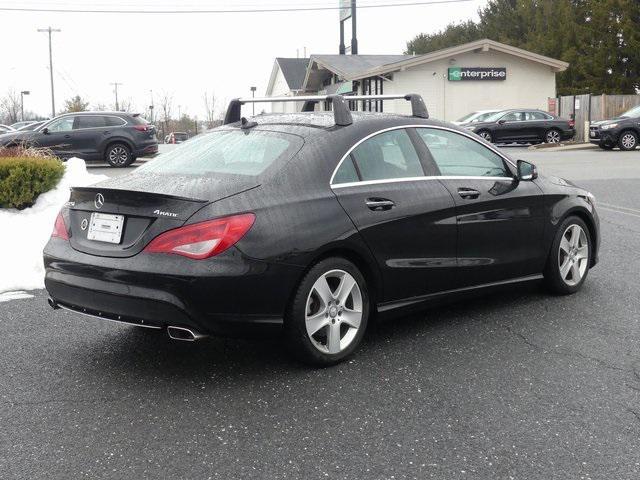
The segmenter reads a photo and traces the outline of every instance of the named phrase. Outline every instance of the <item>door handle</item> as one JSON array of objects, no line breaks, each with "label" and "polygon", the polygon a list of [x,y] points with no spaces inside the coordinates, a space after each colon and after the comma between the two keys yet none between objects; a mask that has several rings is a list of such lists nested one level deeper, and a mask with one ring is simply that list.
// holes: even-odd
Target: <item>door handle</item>
[{"label": "door handle", "polygon": [[382,211],[389,210],[395,207],[395,203],[389,199],[381,198],[367,198],[365,203],[370,210],[375,211]]},{"label": "door handle", "polygon": [[65,139],[71,138],[71,135],[67,134],[65,135],[64,136]]},{"label": "door handle", "polygon": [[462,198],[467,199],[475,199],[479,197],[481,193],[477,190],[469,188],[458,188],[458,193]]},{"label": "door handle", "polygon": [[104,135],[108,135],[112,133],[109,131],[104,131],[103,133]]}]

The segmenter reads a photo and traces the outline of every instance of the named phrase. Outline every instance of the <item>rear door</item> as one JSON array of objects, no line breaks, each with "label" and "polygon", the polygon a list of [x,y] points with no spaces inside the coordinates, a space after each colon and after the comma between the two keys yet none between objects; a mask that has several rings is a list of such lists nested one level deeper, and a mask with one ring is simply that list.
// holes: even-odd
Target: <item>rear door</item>
[{"label": "rear door", "polygon": [[456,204],[458,232],[458,258],[459,286],[463,287],[501,281],[541,273],[547,256],[543,248],[544,210],[542,190],[533,182],[520,182],[514,176],[505,159],[495,151],[467,135],[447,129],[418,128],[418,134],[428,147],[431,158],[436,165],[441,183],[448,189]]},{"label": "rear door", "polygon": [[332,178],[332,188],[339,201],[358,229],[374,255],[384,279],[384,298],[379,301],[394,301],[418,296],[451,288],[454,283],[456,260],[456,238],[455,205],[450,194],[440,182],[426,176],[415,146],[415,131],[399,128],[376,134],[359,143],[342,161]]},{"label": "rear door", "polygon": [[537,111],[526,111],[528,125],[527,130],[528,138],[535,140],[544,140],[546,133],[552,125],[553,118],[543,112]]},{"label": "rear door", "polygon": [[82,158],[89,159],[95,159],[99,156],[99,146],[104,136],[105,131],[107,128],[105,122],[105,117],[100,115],[77,115],[74,127],[73,138],[74,146]]}]

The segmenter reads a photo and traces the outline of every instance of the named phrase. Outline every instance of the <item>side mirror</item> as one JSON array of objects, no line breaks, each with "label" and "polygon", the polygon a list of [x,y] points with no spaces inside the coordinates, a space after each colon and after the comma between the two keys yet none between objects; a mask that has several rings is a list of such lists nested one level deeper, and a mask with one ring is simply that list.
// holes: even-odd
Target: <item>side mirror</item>
[{"label": "side mirror", "polygon": [[506,120],[502,119],[498,121],[499,126],[500,125],[504,125],[506,122]]},{"label": "side mirror", "polygon": [[523,160],[517,160],[517,169],[518,179],[521,181],[531,181],[538,178],[537,166]]},{"label": "side mirror", "polygon": [[41,130],[41,134],[42,133],[46,135],[50,134],[49,133],[49,129],[45,127],[45,128]]}]

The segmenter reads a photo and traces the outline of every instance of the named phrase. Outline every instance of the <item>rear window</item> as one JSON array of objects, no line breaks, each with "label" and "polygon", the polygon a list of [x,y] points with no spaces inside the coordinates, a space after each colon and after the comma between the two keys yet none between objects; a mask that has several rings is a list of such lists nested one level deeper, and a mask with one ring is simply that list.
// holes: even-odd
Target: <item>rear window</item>
[{"label": "rear window", "polygon": [[179,139],[177,140],[182,140],[184,141],[188,139],[188,135],[185,133],[174,133],[174,138]]},{"label": "rear window", "polygon": [[125,125],[126,121],[123,119],[119,117],[113,116],[106,116],[105,115],[104,120],[106,126],[120,126]]},{"label": "rear window", "polygon": [[302,146],[302,139],[298,136],[276,132],[253,130],[231,130],[208,133],[194,138],[149,162],[136,170],[142,172],[168,174],[188,174],[196,175],[219,174],[258,176],[278,160],[286,161],[292,158]]}]

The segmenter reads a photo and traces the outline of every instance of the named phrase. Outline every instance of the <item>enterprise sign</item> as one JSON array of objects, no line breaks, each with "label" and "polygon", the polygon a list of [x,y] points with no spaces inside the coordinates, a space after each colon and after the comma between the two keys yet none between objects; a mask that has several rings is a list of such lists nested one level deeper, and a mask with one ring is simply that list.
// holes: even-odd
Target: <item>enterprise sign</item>
[{"label": "enterprise sign", "polygon": [[507,75],[506,68],[486,67],[450,67],[448,70],[448,81],[476,81],[499,80],[505,80]]}]

